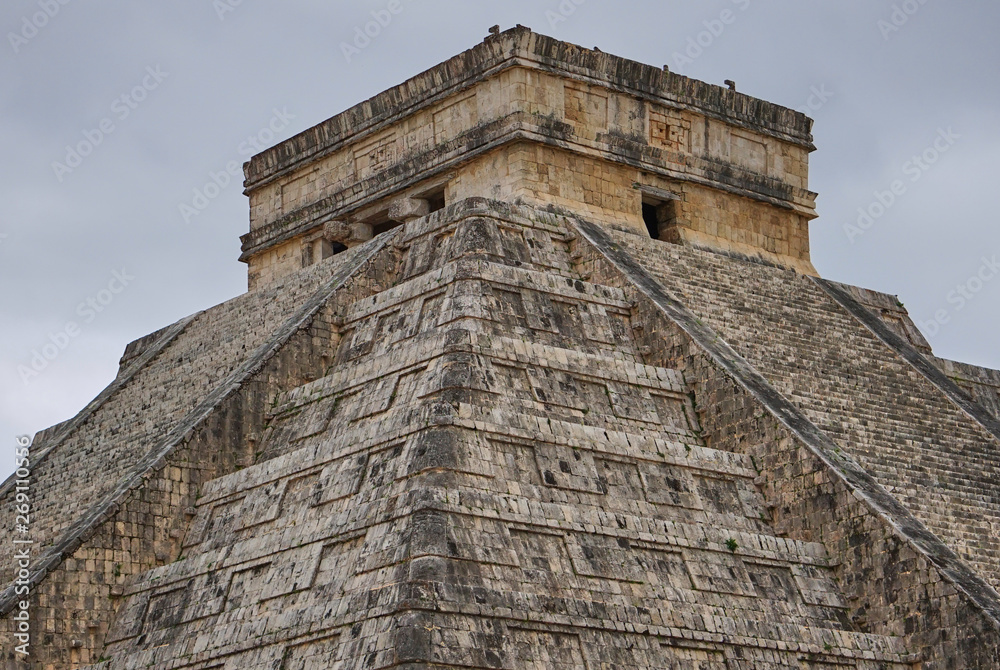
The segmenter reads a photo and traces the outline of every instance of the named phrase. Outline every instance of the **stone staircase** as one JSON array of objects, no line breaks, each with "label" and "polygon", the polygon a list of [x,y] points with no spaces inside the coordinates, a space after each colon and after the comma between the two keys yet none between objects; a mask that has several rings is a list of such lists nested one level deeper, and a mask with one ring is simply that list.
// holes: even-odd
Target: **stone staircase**
[{"label": "stone staircase", "polygon": [[[690,386],[678,371],[646,365],[632,332],[633,298],[620,289],[587,281],[577,272],[565,221],[554,215],[472,200],[408,224],[393,242],[403,251],[395,285],[334,305],[334,355],[325,376],[280,395],[270,409],[254,465],[208,482],[198,494],[179,560],[141,575],[127,586],[99,668],[644,668],[755,669],[766,668],[912,668],[918,660],[897,640],[854,630],[824,545],[775,536],[749,456],[708,448],[701,437]],[[732,302],[757,300],[720,284],[685,297],[711,311],[724,293]],[[793,353],[776,341],[769,354],[783,360]]]},{"label": "stone staircase", "polygon": [[[328,277],[330,266],[305,271],[262,293],[247,294],[184,320],[174,332],[147,347],[148,358],[132,369],[127,362],[108,390],[80,414],[72,431],[51,431],[46,440],[37,440],[33,448],[33,537],[39,551],[45,550],[114,488],[184,416],[201,403],[216,386],[230,374]],[[0,546],[0,566],[4,575],[13,574],[12,545],[3,542]]]},{"label": "stone staircase", "polygon": [[666,288],[717,333],[811,419],[862,464],[877,480],[996,589],[1000,584],[1000,443],[808,279],[789,271],[644,239],[638,236],[616,234],[618,239]]}]

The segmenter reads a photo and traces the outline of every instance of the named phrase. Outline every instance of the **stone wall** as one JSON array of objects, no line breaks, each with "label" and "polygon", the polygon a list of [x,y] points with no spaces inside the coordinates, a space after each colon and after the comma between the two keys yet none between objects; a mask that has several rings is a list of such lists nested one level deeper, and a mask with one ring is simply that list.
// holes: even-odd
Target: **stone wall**
[{"label": "stone wall", "polygon": [[863,288],[833,282],[829,282],[847,292],[854,300],[880,318],[882,322],[911,346],[926,355],[932,355],[931,346],[913,321],[905,307],[897,296],[886,294]]},{"label": "stone wall", "polygon": [[[33,469],[35,499],[33,563],[31,668],[66,668],[98,660],[125,585],[134,576],[177,559],[197,494],[204,482],[253,463],[266,409],[279,392],[320,376],[332,359],[336,341],[331,312],[322,307],[341,274],[354,272],[372,251],[370,246],[342,256],[309,272],[294,275],[275,293],[261,291],[205,312],[134,374],[118,378],[125,383],[80,426],[51,448]],[[350,289],[360,296],[393,276],[384,261],[371,263],[351,278]],[[13,593],[10,587],[3,594],[4,614],[0,658],[14,663],[13,623],[9,614]],[[93,422],[134,411],[146,421],[132,425],[133,433],[103,423],[103,433],[88,433]],[[130,456],[107,460],[97,456],[114,448],[117,439],[129,439]],[[161,397],[158,405],[139,410],[132,403]],[[79,464],[63,470],[66,458],[76,458]],[[49,482],[51,472],[59,473],[58,481]],[[159,386],[147,387],[151,378]]]},{"label": "stone wall", "polygon": [[970,417],[941,390],[922,376],[813,282],[793,272],[759,264],[736,262],[718,255],[631,236],[619,238],[662,283],[664,287],[729,344],[884,486],[991,584],[1000,586],[1000,492],[994,483],[1000,479],[1000,446],[996,437]]},{"label": "stone wall", "polygon": [[951,379],[957,384],[973,399],[996,418],[1000,419],[1000,371],[964,363],[937,358],[931,358],[933,362]]},{"label": "stone wall", "polygon": [[[33,530],[38,549],[44,550],[55,542],[61,533],[118,484],[121,477],[151,451],[183,416],[197,407],[214,387],[230,374],[287,319],[305,297],[318,288],[325,275],[314,271],[289,276],[286,281],[259,295],[245,295],[195,316],[165,348],[128,378],[124,386],[113,382],[114,392],[89,414],[81,425],[55,445],[36,445],[36,454],[46,448],[46,456],[33,466]],[[0,572],[11,575],[10,545],[0,547]],[[3,502],[5,509],[12,504],[8,493]]]},{"label": "stone wall", "polygon": [[690,339],[665,331],[626,280],[594,271],[594,262],[565,219],[527,208],[472,200],[406,225],[395,242],[402,252],[397,279],[366,298],[337,303],[338,346],[326,376],[284,393],[269,409],[255,465],[203,484],[183,544],[184,558],[131,580],[107,640],[105,668],[283,667],[445,667],[548,668],[612,667],[795,668],[804,667],[913,668],[923,657],[900,640],[857,624],[838,579],[839,562],[818,538],[795,539],[767,504],[773,482],[733,443],[723,425],[746,410],[731,396],[717,395],[718,371],[707,368]]},{"label": "stone wall", "polygon": [[693,384],[697,407],[706,442],[716,448],[752,457],[767,514],[779,535],[800,541],[821,542],[827,550],[853,626],[867,633],[900,638],[902,648],[918,654],[924,670],[939,668],[990,668],[1000,663],[1000,626],[971,602],[941,572],[858,497],[830,467],[797,440],[683,334],[677,326],[653,315],[644,329],[650,340],[663,338],[675,344],[669,348],[657,347],[657,361],[678,367]]},{"label": "stone wall", "polygon": [[[798,113],[672,74],[515,28],[256,157],[248,164],[246,186],[251,202],[251,231],[243,237],[243,259],[249,263],[253,286],[265,285],[274,277],[301,267],[291,240],[318,231],[328,219],[386,223],[392,199],[425,191],[431,182],[447,184],[449,203],[468,197],[488,197],[537,204],[557,204],[600,221],[620,221],[644,231],[640,196],[631,185],[665,180],[692,184],[682,215],[674,222],[673,240],[752,256],[759,252],[772,261],[815,273],[809,262],[806,222],[815,217],[815,194],[808,192],[809,121]],[[455,70],[459,60],[467,69]]]},{"label": "stone wall", "polygon": [[[634,326],[650,363],[677,368],[690,381],[705,442],[715,448],[751,456],[770,521],[779,535],[801,541],[820,542],[826,547],[850,612],[850,623],[860,631],[899,638],[902,648],[918,653],[921,668],[982,668],[1000,666],[1000,622],[997,618],[997,593],[983,583],[978,589],[993,609],[985,610],[969,596],[968,580],[958,589],[950,573],[928,559],[942,557],[948,565],[948,550],[940,546],[935,550],[912,534],[905,521],[889,518],[869,503],[869,493],[850,481],[851,476],[814,447],[805,444],[776,419],[778,407],[766,407],[730,374],[673,320],[641,298]],[[596,252],[589,250],[582,255],[591,278],[627,288],[630,282]],[[740,276],[769,270],[733,267]],[[731,288],[722,284],[720,294],[731,294]],[[657,247],[647,247],[645,254],[656,255]],[[687,302],[703,315],[699,302]],[[751,284],[744,290],[756,292],[760,288]],[[788,303],[779,308],[788,318]],[[636,264],[637,275],[645,272]]]},{"label": "stone wall", "polygon": [[[77,536],[36,588],[35,617],[47,633],[35,667],[154,668],[450,668],[700,667],[715,670],[802,668],[888,670],[995,667],[998,660],[1000,598],[940,541],[960,547],[962,520],[929,517],[917,523],[929,506],[905,508],[886,492],[892,443],[873,426],[850,429],[850,417],[870,420],[860,400],[835,391],[871,366],[896,393],[872,385],[866,396],[899,431],[919,429],[927,449],[940,449],[938,422],[958,441],[980,430],[806,278],[787,271],[611,231],[604,247],[587,237],[600,228],[542,210],[476,199],[457,203],[300,273],[326,277],[296,296],[284,319],[240,367],[243,372],[196,421],[183,416],[180,441],[145,463],[141,477],[112,506],[91,508],[90,533]],[[967,455],[953,461],[946,483],[986,481],[991,474]],[[910,464],[893,461],[903,492],[919,485]],[[682,311],[668,311],[649,292],[669,285]],[[206,320],[220,340],[232,325],[211,309]],[[959,500],[952,509],[973,509],[989,520],[989,501]],[[908,414],[905,393],[925,405],[924,415]],[[965,559],[987,576],[990,568],[982,556]],[[842,449],[871,469],[873,479]]]}]

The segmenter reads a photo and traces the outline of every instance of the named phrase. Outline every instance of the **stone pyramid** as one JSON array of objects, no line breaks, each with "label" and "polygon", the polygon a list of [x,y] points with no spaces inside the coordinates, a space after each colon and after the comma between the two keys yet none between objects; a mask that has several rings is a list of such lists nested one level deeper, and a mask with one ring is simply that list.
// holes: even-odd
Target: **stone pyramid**
[{"label": "stone pyramid", "polygon": [[[33,551],[29,571],[30,658],[16,651],[21,596],[14,580],[2,594],[3,656],[12,667],[317,670],[323,668],[935,670],[941,668],[1000,668],[1000,373],[936,358],[898,301],[890,296],[817,278],[809,259],[808,230],[815,195],[806,190],[810,121],[797,113],[727,90],[548,38],[517,27],[254,158],[246,167],[252,230],[243,239],[251,292],[129,344],[117,380],[76,417],[38,435],[32,445]],[[0,549],[4,574],[17,574],[13,548]],[[0,492],[13,509],[13,479]]]}]

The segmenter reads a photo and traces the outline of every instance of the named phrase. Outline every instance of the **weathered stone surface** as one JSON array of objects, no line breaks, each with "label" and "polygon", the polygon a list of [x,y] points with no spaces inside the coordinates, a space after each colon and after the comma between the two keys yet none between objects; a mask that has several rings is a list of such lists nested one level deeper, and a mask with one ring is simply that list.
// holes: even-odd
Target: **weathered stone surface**
[{"label": "weathered stone surface", "polygon": [[328,217],[385,224],[425,213],[411,207],[418,201],[452,203],[472,196],[564,207],[598,221],[619,223],[644,231],[643,205],[659,202],[656,191],[677,195],[663,240],[769,261],[815,275],[809,259],[808,222],[815,217],[815,195],[807,190],[811,121],[801,114],[764,101],[621,58],[583,49],[516,27],[253,158],[247,167],[246,185],[251,204],[251,231],[243,237],[243,260],[249,264],[251,290],[302,267],[310,234]]},{"label": "weathered stone surface", "polygon": [[[405,662],[484,667],[579,667],[604,661],[637,668],[714,658],[733,667],[795,667],[801,655],[850,660],[867,656],[895,668],[914,660],[898,641],[854,630],[824,545],[779,538],[773,532],[751,458],[707,447],[686,381],[675,369],[646,366],[634,343],[632,300],[620,289],[581,281],[568,251],[566,221],[522,209],[505,212],[484,201],[407,225],[397,243],[415,253],[425,240],[448,237],[434,263],[395,286],[339,312],[342,336],[330,375],[284,394],[272,408],[255,466],[206,484],[184,544],[185,559],[143,575],[123,596],[131,612],[109,635],[107,652],[118,663],[155,667],[186,667],[247,653],[280,657],[312,635],[331,639],[330,660],[345,667],[385,667]],[[377,640],[393,630],[398,638],[383,648]],[[422,621],[408,634],[402,617]]]},{"label": "weathered stone surface", "polygon": [[[997,438],[1000,373],[935,358],[903,307],[890,296],[813,278],[804,226],[813,214],[806,165],[810,120],[762,101],[563,43],[518,27],[253,159],[247,169],[252,231],[243,239],[252,292],[129,344],[116,381],[78,416],[36,437],[32,668],[186,669],[427,668],[621,668],[930,670],[1000,668],[1000,442]],[[0,655],[15,667],[12,583],[0,594]],[[10,575],[14,556],[3,547],[0,566]],[[9,482],[0,492],[7,509],[13,504]]]},{"label": "weathered stone surface", "polygon": [[[165,346],[151,348],[141,370],[130,369],[78,417],[56,432],[39,449],[32,468],[33,539],[31,574],[34,629],[33,658],[43,667],[64,667],[96,659],[116,608],[122,586],[131,576],[175,559],[189,518],[182,511],[192,505],[202,482],[252,462],[254,443],[259,440],[265,408],[277,392],[321,375],[330,353],[333,330],[323,305],[348,278],[363,292],[370,278],[359,266],[375,272],[378,262],[366,259],[382,245],[375,243],[294,278],[284,289],[246,296],[189,319],[167,334]],[[19,599],[12,583],[0,594],[0,607],[5,615]],[[11,637],[3,639],[3,655],[13,659]],[[7,491],[3,504],[12,510],[14,496]],[[15,624],[8,616],[3,622],[10,632]],[[12,555],[4,573],[12,574]]]},{"label": "weathered stone surface", "polygon": [[671,294],[676,296],[803,411],[805,415],[860,462],[863,467],[994,586],[1000,586],[1000,486],[1000,439],[966,413],[936,385],[917,375],[913,366],[878,338],[809,279],[784,270],[758,265],[737,265],[715,254],[695,253],[637,238],[628,245]]}]

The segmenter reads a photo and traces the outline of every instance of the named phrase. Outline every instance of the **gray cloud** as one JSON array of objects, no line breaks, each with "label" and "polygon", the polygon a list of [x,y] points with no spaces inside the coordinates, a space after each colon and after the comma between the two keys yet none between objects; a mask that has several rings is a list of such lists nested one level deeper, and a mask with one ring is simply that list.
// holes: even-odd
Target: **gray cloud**
[{"label": "gray cloud", "polygon": [[[570,0],[471,3],[401,0],[402,9],[375,39],[347,62],[341,46],[389,0],[351,3],[180,0],[168,3],[13,0],[0,7],[0,131],[5,159],[0,166],[0,324],[0,476],[12,471],[14,438],[70,417],[112,379],[126,342],[245,291],[245,266],[237,262],[240,235],[248,226],[247,202],[233,183],[188,223],[177,209],[230,161],[243,161],[240,144],[268,124],[276,107],[295,116],[276,141],[292,135],[479,42],[492,24],[526,24],[539,32],[718,83],[731,78],[747,93],[798,109],[813,102],[817,151],[813,156],[811,186],[821,194],[812,236],[816,266],[829,278],[899,294],[918,322],[946,308],[950,319],[930,338],[939,355],[1000,368],[995,341],[1000,318],[1000,280],[987,284],[959,311],[948,295],[975,275],[984,257],[1000,253],[1000,237],[995,221],[995,157],[1000,153],[999,6],[970,0],[924,1],[715,0],[711,2]],[[905,179],[905,164],[932,144],[940,128],[962,136],[861,235],[851,240],[843,228],[897,179]],[[16,369],[72,322],[80,331],[42,374],[25,387]],[[60,181],[52,165],[108,118],[115,128]],[[87,323],[77,308],[106,288],[117,270],[136,277]],[[144,83],[150,67],[169,74],[123,117],[117,101]],[[15,51],[10,39],[46,5],[59,10]],[[733,18],[693,59],[684,50],[726,12]],[[894,7],[920,8],[885,36],[878,21],[892,23]],[[217,14],[220,1],[232,10]]]}]

